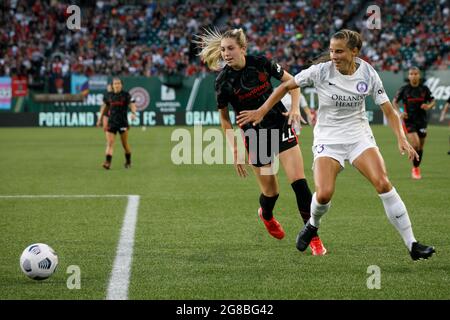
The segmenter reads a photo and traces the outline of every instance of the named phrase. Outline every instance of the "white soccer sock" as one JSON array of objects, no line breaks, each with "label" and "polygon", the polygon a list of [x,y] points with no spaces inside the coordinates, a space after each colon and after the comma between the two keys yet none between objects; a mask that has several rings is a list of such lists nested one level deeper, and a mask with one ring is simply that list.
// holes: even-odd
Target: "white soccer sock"
[{"label": "white soccer sock", "polygon": [[331,203],[331,201],[325,204],[321,204],[317,202],[316,193],[314,193],[312,197],[311,206],[311,214],[310,223],[314,226],[318,228],[320,225],[320,221],[323,215],[329,210]]},{"label": "white soccer sock", "polygon": [[383,203],[384,208],[388,218],[400,234],[405,244],[410,251],[413,244],[411,243],[416,242],[413,232],[409,216],[405,205],[394,187],[392,190],[386,193],[380,194],[379,195]]}]

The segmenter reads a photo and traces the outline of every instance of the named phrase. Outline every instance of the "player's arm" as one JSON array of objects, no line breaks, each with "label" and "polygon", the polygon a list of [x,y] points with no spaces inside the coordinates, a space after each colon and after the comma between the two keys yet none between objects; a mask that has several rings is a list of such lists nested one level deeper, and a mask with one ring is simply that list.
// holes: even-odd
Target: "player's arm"
[{"label": "player's arm", "polygon": [[104,102],[101,106],[100,110],[100,114],[97,122],[97,126],[101,126],[102,124],[102,120],[104,115],[105,115],[109,108],[108,107]]},{"label": "player's arm", "polygon": [[434,98],[431,102],[422,104],[421,107],[422,109],[427,110],[432,109],[435,105],[436,102]]},{"label": "player's arm", "polygon": [[136,109],[137,111],[136,105],[134,101],[132,101],[129,103],[129,107],[130,109],[132,114],[131,118],[133,121],[136,117]]},{"label": "player's arm", "polygon": [[406,119],[407,117],[406,111],[405,113],[403,109],[402,111],[399,106],[399,101],[403,99],[402,97],[403,95],[403,87],[399,89],[399,90],[392,101],[392,105],[397,113],[399,114],[401,120],[402,119]]},{"label": "player's arm", "polygon": [[[274,90],[267,100],[265,101],[263,105],[256,110],[245,110],[240,113],[237,117],[237,123],[241,126],[251,122],[255,125],[262,121],[263,117],[267,114],[268,111],[272,109],[274,105],[282,99],[284,95],[290,91],[297,96],[296,104],[294,102],[294,96],[292,96],[292,110],[295,104],[299,114],[299,108],[298,104],[299,102],[300,90],[293,77],[289,74],[286,71],[282,79],[283,82]],[[288,78],[284,78],[286,74]]]},{"label": "player's arm", "polygon": [[441,122],[444,121],[445,117],[446,114],[449,108],[450,104],[449,102],[446,102],[446,103],[441,113],[439,121]]},{"label": "player's arm", "polygon": [[391,103],[388,101],[381,104],[381,108],[383,112],[387,119],[390,126],[397,138],[398,144],[399,149],[402,154],[407,153],[410,160],[416,159],[419,160],[419,157],[417,153],[407,140],[407,139],[402,127],[400,117],[396,111]]},{"label": "player's arm", "polygon": [[248,174],[244,166],[245,162],[245,154],[240,154],[238,151],[236,136],[234,135],[233,126],[231,120],[229,116],[229,112],[227,107],[223,107],[219,109],[219,115],[221,126],[225,134],[227,143],[229,147],[233,152],[234,161],[234,165],[237,173],[240,177],[246,177]]}]

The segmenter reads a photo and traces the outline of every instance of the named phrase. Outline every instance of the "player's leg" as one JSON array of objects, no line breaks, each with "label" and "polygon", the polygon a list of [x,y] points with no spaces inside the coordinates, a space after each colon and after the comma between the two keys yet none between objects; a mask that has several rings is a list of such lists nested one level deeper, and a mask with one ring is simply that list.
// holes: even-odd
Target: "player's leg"
[{"label": "player's leg", "polygon": [[418,126],[417,134],[419,142],[419,148],[415,149],[419,156],[419,160],[414,159],[414,171],[412,176],[416,179],[420,179],[422,178],[421,174],[420,165],[422,161],[423,157],[425,141],[427,136],[427,132],[426,123]]},{"label": "player's leg", "polygon": [[[265,227],[272,236],[278,239],[282,239],[285,235],[284,231],[282,227],[279,223],[273,216],[273,210],[279,195],[279,190],[278,181],[275,175],[268,175],[264,173],[271,169],[269,169],[270,165],[267,165],[262,167],[252,166],[254,172],[261,191],[260,197],[259,199],[260,207],[258,210],[258,214],[260,218],[264,223]],[[263,168],[265,170],[262,172]]]},{"label": "player's leg", "polygon": [[377,147],[373,147],[367,149],[360,154],[352,163],[371,183],[375,188],[381,199],[388,219],[397,230],[401,236],[411,255],[414,260],[421,258],[428,258],[434,251],[433,247],[424,246],[418,243],[414,236],[410,220],[406,207],[396,190],[391,184],[388,178],[384,161]]},{"label": "player's leg", "polygon": [[[279,158],[284,169],[288,180],[291,184],[291,186],[296,196],[297,205],[302,219],[305,225],[311,216],[311,204],[312,194],[305,178],[303,157],[300,149],[297,145],[280,153]],[[318,235],[311,240],[310,246],[313,255],[325,255],[327,251],[320,239]]]},{"label": "player's leg", "polygon": [[105,133],[105,136],[107,142],[108,136],[107,138],[108,126],[108,122],[109,118],[106,116],[104,116],[103,119],[103,129]]},{"label": "player's leg", "polygon": [[107,131],[106,134],[107,142],[105,154],[106,154],[106,158],[104,164],[103,162],[103,167],[106,169],[110,169],[112,160],[112,157],[114,149],[115,137],[115,133],[110,131]]},{"label": "player's leg", "polygon": [[131,166],[131,148],[128,142],[128,130],[124,130],[120,135],[123,148],[124,148],[126,161],[125,164],[125,168],[130,168]]},{"label": "player's leg", "polygon": [[342,168],[342,166],[340,162],[333,158],[325,156],[321,156],[316,158],[314,162],[314,172],[315,192],[312,196],[311,205],[311,217],[310,219],[297,236],[297,249],[301,251],[305,250],[311,241],[317,234],[317,229],[319,228],[321,219],[325,213],[329,210],[331,203],[331,199],[334,193],[336,180],[338,174]]},{"label": "player's leg", "polygon": [[420,139],[418,134],[419,133],[414,130],[414,131],[410,130],[407,134],[408,141],[409,141],[411,145],[419,155],[419,161],[414,158],[412,162],[413,166],[411,171],[411,175],[413,179],[419,179],[421,178],[420,173],[420,169],[419,169],[421,154],[422,154],[421,147]]}]

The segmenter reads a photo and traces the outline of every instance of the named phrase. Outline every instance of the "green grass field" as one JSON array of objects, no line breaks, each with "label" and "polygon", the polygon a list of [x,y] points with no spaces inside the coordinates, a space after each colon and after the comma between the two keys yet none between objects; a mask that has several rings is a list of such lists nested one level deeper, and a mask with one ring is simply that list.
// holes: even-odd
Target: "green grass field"
[{"label": "green grass field", "polygon": [[[281,242],[270,237],[257,217],[259,191],[254,176],[240,180],[231,165],[174,165],[171,161],[171,149],[176,143],[171,141],[172,127],[133,128],[130,133],[130,143],[133,149],[133,166],[129,171],[123,168],[124,156],[118,140],[111,171],[101,169],[105,144],[103,132],[95,128],[0,128],[0,195],[140,195],[128,299],[450,299],[450,198],[448,194],[450,171],[448,149],[449,130],[445,127],[430,127],[422,167],[423,180],[413,181],[410,177],[410,163],[398,153],[394,136],[388,127],[374,126],[373,130],[387,165],[389,176],[408,208],[417,240],[436,246],[437,254],[431,260],[413,262],[396,231],[386,218],[381,202],[372,186],[349,164],[339,176],[331,210],[323,220],[320,234],[330,254],[323,257],[312,257],[309,251],[301,254],[295,247],[295,239],[301,226],[294,195],[284,175],[280,169],[280,195],[275,212],[287,234]],[[105,299],[127,202],[127,197],[100,198],[0,198],[0,299]],[[19,269],[19,257],[25,246],[36,242],[45,242],[57,251],[60,260],[57,272],[45,281],[30,280]],[[311,164],[312,130],[308,127],[302,131],[301,142],[309,184],[313,187]],[[370,275],[367,270],[370,265],[378,265],[381,271],[381,289],[368,290],[366,283]],[[67,289],[69,275],[66,271],[71,264],[81,268],[81,289]]]}]

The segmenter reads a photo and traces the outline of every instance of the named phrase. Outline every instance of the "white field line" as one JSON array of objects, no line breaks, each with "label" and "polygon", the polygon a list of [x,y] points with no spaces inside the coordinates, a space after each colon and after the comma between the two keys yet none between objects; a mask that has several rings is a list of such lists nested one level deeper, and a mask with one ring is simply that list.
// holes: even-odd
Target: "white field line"
[{"label": "white field line", "polygon": [[128,195],[0,195],[0,199],[5,198],[3,199],[14,198],[100,198],[107,197],[105,198],[112,197],[128,197]]},{"label": "white field line", "polygon": [[109,300],[128,300],[128,290],[131,271],[135,229],[137,219],[139,202],[140,197],[136,195],[130,195],[128,198],[128,202],[121,232],[119,243],[117,249],[112,272],[109,282],[106,299]]}]

